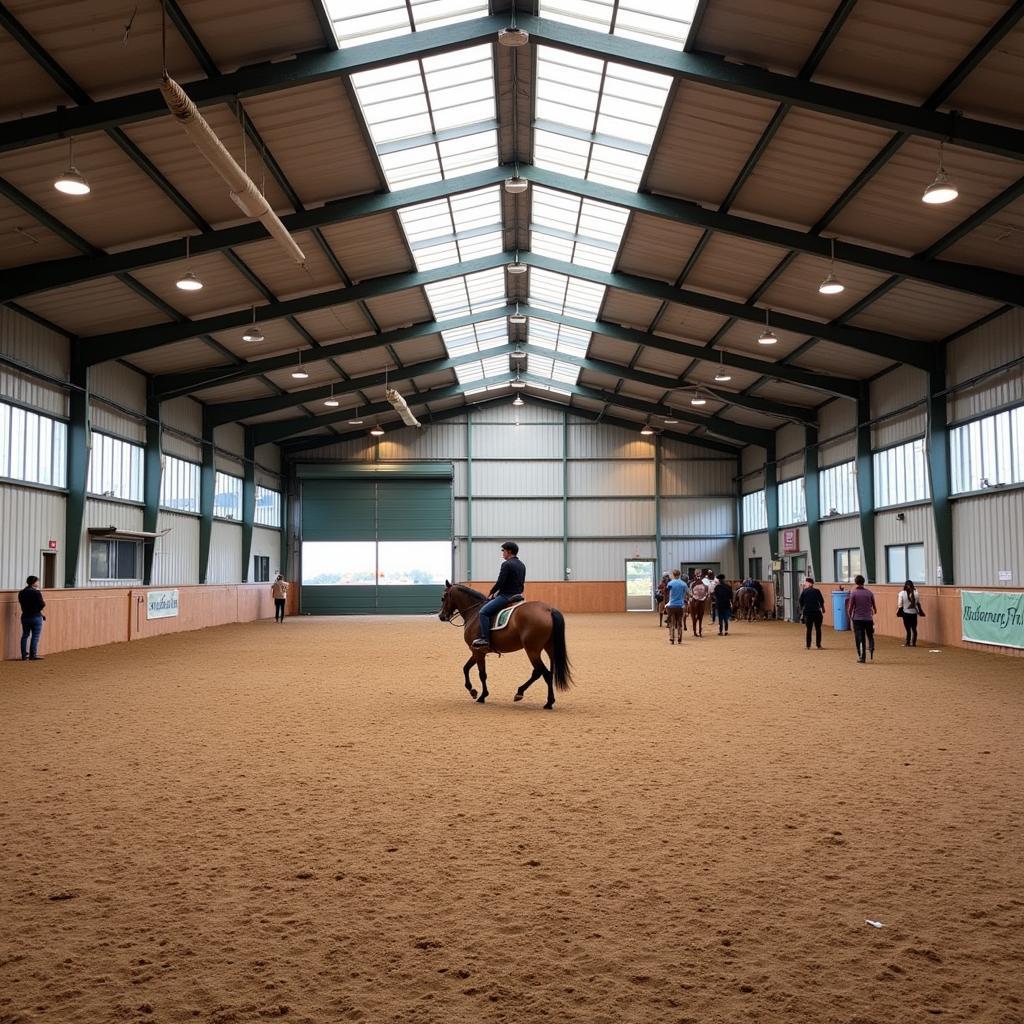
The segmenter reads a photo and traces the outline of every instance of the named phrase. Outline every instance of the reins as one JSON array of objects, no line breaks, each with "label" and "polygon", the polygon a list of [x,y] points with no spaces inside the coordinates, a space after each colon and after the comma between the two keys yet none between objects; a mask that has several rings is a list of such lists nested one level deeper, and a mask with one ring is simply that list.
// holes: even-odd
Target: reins
[{"label": "reins", "polygon": [[[465,627],[470,625],[474,619],[478,618],[481,609],[486,602],[486,597],[477,604],[475,608],[469,610],[469,618],[464,610],[456,605],[446,621],[452,625]],[[465,588],[460,584],[456,584],[451,588],[466,594],[474,593],[469,588]],[[454,620],[455,614],[459,615],[462,621],[459,623]]]}]

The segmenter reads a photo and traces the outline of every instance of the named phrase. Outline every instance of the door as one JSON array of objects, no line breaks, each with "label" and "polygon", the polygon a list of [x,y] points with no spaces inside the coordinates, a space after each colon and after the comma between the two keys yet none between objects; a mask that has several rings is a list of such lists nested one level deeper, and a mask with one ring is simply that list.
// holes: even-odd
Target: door
[{"label": "door", "polygon": [[56,584],[56,564],[57,556],[55,551],[41,551],[41,573],[40,573],[42,589],[47,590],[55,589]]},{"label": "door", "polygon": [[784,562],[785,569],[784,576],[784,593],[785,609],[784,613],[787,620],[796,622],[800,619],[799,602],[799,597],[806,574],[806,555],[801,554],[792,556]]},{"label": "door", "polygon": [[655,580],[656,564],[654,560],[639,559],[625,561],[626,611],[653,611],[655,607]]},{"label": "door", "polygon": [[748,575],[751,579],[758,580],[763,580],[763,559],[760,557],[750,557],[748,560]]}]

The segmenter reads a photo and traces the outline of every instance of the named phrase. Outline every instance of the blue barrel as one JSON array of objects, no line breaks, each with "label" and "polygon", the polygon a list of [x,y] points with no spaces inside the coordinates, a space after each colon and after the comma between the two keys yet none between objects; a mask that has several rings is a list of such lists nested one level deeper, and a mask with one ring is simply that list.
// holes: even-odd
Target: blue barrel
[{"label": "blue barrel", "polygon": [[847,615],[846,606],[846,601],[849,595],[848,591],[832,591],[832,600],[833,622],[835,631],[848,631],[850,627]]}]

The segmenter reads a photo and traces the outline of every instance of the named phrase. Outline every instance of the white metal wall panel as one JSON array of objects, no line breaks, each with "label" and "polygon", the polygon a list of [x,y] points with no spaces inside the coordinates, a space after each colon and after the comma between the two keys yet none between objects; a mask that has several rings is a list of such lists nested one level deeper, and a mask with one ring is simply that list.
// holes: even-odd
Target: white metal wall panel
[{"label": "white metal wall panel", "polygon": [[747,570],[748,560],[752,557],[759,557],[763,559],[763,570],[766,576],[770,572],[772,557],[772,553],[769,545],[767,532],[746,535],[743,539],[743,566],[739,567],[739,572],[745,575]]},{"label": "white metal wall panel", "polygon": [[776,447],[777,457],[781,460],[778,466],[778,477],[780,481],[803,475],[803,453],[805,442],[805,433],[802,425],[787,423],[776,430]]},{"label": "white metal wall panel", "polygon": [[818,410],[820,447],[819,445],[819,465],[832,465],[856,457],[856,436],[852,433],[828,444],[830,438],[842,434],[856,427],[856,403],[851,400],[838,398]]},{"label": "white metal wall panel", "polygon": [[[526,566],[527,579],[526,586],[526,594],[529,599],[530,581],[555,581],[563,579],[562,552],[562,541],[539,541],[521,540],[520,545],[520,557]],[[499,542],[482,541],[473,543],[473,576],[475,580],[482,583],[496,580],[500,569],[501,560]]]},{"label": "white metal wall panel", "polygon": [[742,450],[741,466],[743,477],[741,484],[742,493],[749,493],[762,489],[764,485],[764,467],[766,455],[764,448],[754,445],[749,445]]},{"label": "white metal wall panel", "polygon": [[117,362],[106,362],[93,367],[90,373],[90,386],[91,396],[89,416],[92,428],[138,442],[145,442],[146,430],[144,419],[127,415],[96,400],[92,396],[108,398],[126,408],[144,415],[146,407],[146,377]]},{"label": "white metal wall panel", "polygon": [[734,478],[736,471],[736,464],[733,460],[723,461],[687,461],[664,459],[661,464],[660,492],[662,496],[686,496],[731,495],[735,492]]},{"label": "white metal wall panel", "polygon": [[275,444],[265,444],[255,448],[255,460],[257,464],[256,473],[257,483],[266,486],[279,490],[281,486],[282,461],[279,447]]},{"label": "white metal wall panel", "polygon": [[455,421],[436,424],[425,424],[422,429],[406,428],[387,433],[380,441],[380,459],[385,462],[413,460],[417,461],[442,460],[465,457],[466,423]]},{"label": "white metal wall panel", "polygon": [[[908,366],[900,366],[871,383],[871,416],[875,418],[924,398],[927,393],[927,377],[924,371]],[[872,430],[872,448],[882,448],[924,435],[926,428],[926,407],[921,403],[908,412],[876,424]]]},{"label": "white metal wall panel", "polygon": [[293,456],[296,461],[325,462],[339,461],[362,462],[373,462],[377,446],[374,439],[366,435],[333,445],[310,449],[308,453],[298,452]]},{"label": "white metal wall panel", "polygon": [[[0,352],[24,364],[31,366],[59,379],[67,379],[69,368],[69,343],[67,339],[35,323],[5,306],[0,306]],[[5,366],[0,366],[0,397],[6,397],[46,413],[59,416],[67,415],[66,391]]]},{"label": "white metal wall panel", "polygon": [[601,541],[571,540],[568,547],[569,565],[572,571],[571,579],[575,581],[625,581],[625,560],[634,558],[657,559],[653,539],[624,539],[615,541]]},{"label": "white metal wall panel", "polygon": [[654,496],[654,464],[651,460],[640,461],[592,461],[572,462],[568,463],[568,493],[573,496],[613,497],[623,495],[636,495]]},{"label": "white metal wall panel", "polygon": [[252,550],[250,557],[249,565],[245,568],[246,578],[249,582],[253,582],[253,569],[252,558],[257,555],[269,557],[271,580],[280,569],[280,561],[281,542],[279,531],[256,526],[253,532]]},{"label": "white metal wall panel", "polygon": [[499,537],[516,540],[526,537],[549,537],[562,535],[562,500],[536,500],[480,499],[474,498],[472,509],[472,528],[474,537]]},{"label": "white metal wall panel", "polygon": [[[550,406],[529,402],[521,407],[513,407],[509,401],[482,409],[474,408],[468,411],[472,418],[474,429],[479,425],[503,426],[513,430],[516,420],[521,424],[543,424],[561,427],[563,423],[563,414],[561,410]],[[460,417],[452,422],[466,422]]]},{"label": "white metal wall panel", "polygon": [[155,541],[153,572],[153,586],[197,585],[199,581],[199,551],[200,521],[198,517],[162,511],[158,514],[157,531],[170,529],[170,533]]},{"label": "white metal wall panel", "polygon": [[[94,581],[90,579],[90,538],[87,527],[107,527],[111,526],[128,531],[140,531],[143,527],[143,511],[141,507],[118,502],[105,501],[89,498],[86,503],[82,538],[78,563],[78,573],[79,587],[115,587],[124,585],[124,581]],[[142,565],[140,559],[137,579],[141,580]]]},{"label": "white metal wall panel", "polygon": [[652,440],[639,434],[639,425],[635,432],[620,427],[570,418],[568,434],[568,457],[573,458],[620,458],[653,459],[654,453],[654,445]]},{"label": "white metal wall panel", "polygon": [[661,535],[703,536],[728,534],[731,538],[735,532],[735,501],[731,498],[710,499],[688,498],[671,498],[660,501]]},{"label": "white metal wall panel", "polygon": [[701,445],[689,444],[668,436],[663,436],[660,440],[663,461],[667,459],[714,460],[720,460],[730,467],[731,474],[735,474],[737,460],[724,453],[719,453]]},{"label": "white metal wall panel", "polygon": [[453,494],[459,498],[467,497],[468,464],[465,460],[453,460]]},{"label": "white metal wall panel", "polygon": [[[202,415],[201,406],[195,401],[185,396],[161,404],[161,418],[163,426],[180,430],[194,437],[200,437],[202,432]],[[202,454],[201,445],[178,436],[165,429],[162,434],[161,442],[162,450],[168,454],[194,462],[201,462]]]},{"label": "white metal wall panel", "polygon": [[241,562],[241,525],[222,521],[213,521],[208,583],[239,583],[243,580]]},{"label": "white metal wall panel", "polygon": [[816,567],[819,581],[835,582],[835,553],[836,549],[862,548],[859,517],[855,516],[838,520],[822,521],[820,529],[820,544],[822,564]]},{"label": "white metal wall panel", "polygon": [[662,557],[658,567],[661,572],[670,571],[681,566],[705,563],[720,563],[727,578],[736,578],[735,557],[735,545],[731,539],[727,540],[704,539],[687,541],[665,541],[662,545]]},{"label": "white metal wall panel", "polygon": [[582,538],[591,537],[654,537],[654,499],[634,500],[576,501],[570,498],[568,510],[569,536]]},{"label": "white metal wall panel", "polygon": [[560,461],[532,462],[526,459],[520,462],[493,462],[474,459],[471,468],[473,497],[499,496],[520,498],[539,497],[561,497],[563,492],[562,465]]},{"label": "white metal wall panel", "polygon": [[[987,370],[1024,357],[1024,310],[1016,309],[951,343],[948,351],[949,385],[966,381]],[[959,420],[974,417],[1005,406],[1024,402],[1024,374],[1019,366],[1011,370],[995,375],[953,396],[949,413],[952,420]]]},{"label": "white metal wall panel", "polygon": [[464,540],[459,540],[455,545],[453,552],[452,582],[466,582],[470,578],[468,553],[469,547],[468,542]]},{"label": "white metal wall panel", "polygon": [[[1001,586],[1020,589],[1024,583],[1024,488],[1010,491],[960,499],[952,503],[954,536],[954,580],[958,586]],[[1008,582],[999,580],[999,570],[1010,570],[1013,578]]]},{"label": "white metal wall panel", "polygon": [[463,497],[456,496],[453,505],[453,526],[454,532],[457,537],[465,537],[467,534],[467,514],[468,504],[467,500]]},{"label": "white metal wall panel", "polygon": [[[226,453],[232,453],[241,457],[244,453],[244,428],[239,424],[231,423],[218,427],[214,434],[216,448],[221,449]],[[242,463],[219,450],[215,453],[215,465],[216,469],[234,476],[242,476]],[[230,582],[238,582],[237,579]]]},{"label": "white metal wall panel", "polygon": [[[930,504],[877,513],[875,518],[876,536],[876,574],[879,582],[887,582],[886,547],[890,545],[924,543],[926,583],[930,585],[941,584],[941,576],[937,573],[938,555],[932,511]],[[904,518],[901,522],[896,518],[898,514],[903,514]],[[905,581],[899,580],[900,585]]]},{"label": "white metal wall panel", "polygon": [[562,428],[560,424],[537,424],[523,423],[517,428],[488,423],[477,423],[474,419],[472,439],[472,454],[474,460],[492,458],[541,459],[562,458]]},{"label": "white metal wall panel", "polygon": [[0,589],[22,589],[29,574],[41,576],[41,552],[49,549],[49,540],[57,541],[56,584],[63,587],[64,575],[65,524],[65,494],[33,488],[0,484],[0,517],[4,526],[0,530]]}]

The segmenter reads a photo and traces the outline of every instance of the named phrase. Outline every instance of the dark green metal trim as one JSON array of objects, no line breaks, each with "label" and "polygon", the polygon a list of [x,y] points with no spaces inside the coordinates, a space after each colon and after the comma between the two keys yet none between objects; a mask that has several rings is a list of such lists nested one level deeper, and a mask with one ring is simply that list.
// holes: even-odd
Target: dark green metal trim
[{"label": "dark green metal trim", "polygon": [[240,582],[245,583],[249,581],[255,519],[256,485],[255,446],[250,429],[246,429],[244,440],[243,480],[242,491],[242,520],[241,541],[242,561]]},{"label": "dark green metal trim", "polygon": [[204,409],[202,428],[202,457],[200,475],[200,539],[199,562],[199,584],[208,583],[215,493],[215,462],[214,427]]},{"label": "dark green metal trim", "polygon": [[90,452],[89,419],[89,370],[80,357],[79,348],[72,346],[69,381],[72,386],[68,394],[69,415],[67,432],[66,473],[67,493],[65,527],[65,588],[79,587],[78,564],[82,546]]},{"label": "dark green metal trim", "polygon": [[467,580],[472,580],[472,566],[473,522],[472,512],[473,492],[472,480],[473,476],[472,443],[472,411],[466,415],[466,535],[467,542],[466,573]]},{"label": "dark green metal trim", "polygon": [[805,426],[804,468],[805,500],[808,537],[808,550],[811,569],[815,579],[819,579],[822,575],[820,533],[820,496],[818,463],[819,457],[818,428],[810,426]]},{"label": "dark green metal trim", "polygon": [[771,558],[781,557],[781,547],[779,541],[778,476],[775,438],[774,433],[765,447],[766,453],[766,460],[764,468],[764,484],[766,508],[766,527],[769,544],[769,554]]},{"label": "dark green metal trim", "polygon": [[742,484],[742,457],[737,454],[736,463],[735,492],[735,516],[736,530],[734,540],[735,549],[737,578],[741,579],[745,578],[744,561],[743,497]]},{"label": "dark green metal trim", "polygon": [[292,504],[290,495],[292,490],[292,480],[285,475],[282,488],[282,528],[280,532],[280,565],[278,570],[285,579],[289,579],[288,571],[289,567],[289,554],[293,535],[291,522],[292,510]]},{"label": "dark green metal trim", "polygon": [[569,410],[564,410],[562,416],[562,480],[563,484],[562,505],[562,569],[561,578],[568,581],[570,577],[566,571],[570,568],[569,563],[569,509],[568,505],[569,497]]},{"label": "dark green metal trim", "polygon": [[654,493],[653,498],[654,502],[655,528],[655,549],[656,567],[661,565],[663,559],[662,550],[661,509],[661,490],[660,486],[661,468],[661,437],[657,435],[654,438]]},{"label": "dark green metal trim", "polygon": [[931,503],[939,557],[943,576],[938,582],[942,585],[955,585],[954,538],[951,503],[951,482],[949,448],[948,409],[946,390],[946,371],[945,358],[946,350],[942,348],[942,362],[933,369],[929,376],[928,411],[926,448],[931,489]]},{"label": "dark green metal trim", "polygon": [[[163,462],[162,442],[161,404],[150,388],[147,394],[146,423],[146,445],[144,455],[144,497],[143,530],[147,532],[156,532],[158,523]],[[156,543],[145,543],[143,547],[144,565],[143,586],[151,586]]]},{"label": "dark green metal trim", "polygon": [[858,400],[856,438],[857,443],[856,472],[863,568],[868,583],[876,583],[876,550],[874,494],[874,468],[871,433],[870,388],[866,383]]}]

